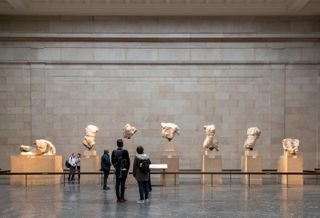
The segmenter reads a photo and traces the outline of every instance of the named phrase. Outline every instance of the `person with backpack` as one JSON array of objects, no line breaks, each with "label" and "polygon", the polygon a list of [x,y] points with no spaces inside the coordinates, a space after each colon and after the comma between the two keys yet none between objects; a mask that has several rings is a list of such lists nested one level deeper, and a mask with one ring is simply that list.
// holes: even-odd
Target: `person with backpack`
[{"label": "person with backpack", "polygon": [[141,199],[136,202],[140,204],[144,203],[149,201],[149,189],[148,185],[150,177],[150,170],[149,166],[151,162],[148,155],[144,153],[144,149],[142,146],[138,146],[136,150],[137,151],[137,155],[135,157],[133,165],[133,175],[137,181],[138,183],[140,198]]},{"label": "person with backpack", "polygon": [[68,161],[69,167],[70,165],[69,172],[68,181],[74,181],[75,172],[76,168],[76,157],[74,153],[73,152],[69,158],[68,157]]},{"label": "person with backpack", "polygon": [[130,166],[130,161],[129,154],[127,150],[123,149],[123,143],[122,139],[118,139],[117,142],[117,149],[112,151],[111,160],[113,167],[114,165],[115,171],[116,182],[115,186],[117,201],[118,202],[122,203],[128,201],[124,198],[125,190],[125,184],[129,170]]},{"label": "person with backpack", "polygon": [[104,149],[104,153],[101,158],[101,171],[103,171],[103,176],[104,174],[103,181],[103,189],[106,190],[110,190],[110,189],[107,185],[107,180],[109,175],[111,164],[109,154],[109,150],[106,149],[105,151]]}]

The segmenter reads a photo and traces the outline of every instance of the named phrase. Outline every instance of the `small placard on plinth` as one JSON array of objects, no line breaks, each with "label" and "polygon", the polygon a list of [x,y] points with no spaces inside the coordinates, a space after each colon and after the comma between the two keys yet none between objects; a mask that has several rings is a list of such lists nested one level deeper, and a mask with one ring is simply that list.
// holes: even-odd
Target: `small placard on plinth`
[{"label": "small placard on plinth", "polygon": [[[100,172],[100,159],[96,154],[96,150],[86,150],[83,152],[83,156],[81,158],[80,166],[81,172]],[[100,184],[100,175],[81,175],[80,183],[83,184]]]},{"label": "small placard on plinth", "polygon": [[[179,172],[179,162],[180,158],[178,153],[174,150],[174,145],[172,141],[170,141],[165,144],[165,149],[162,153],[160,157],[160,163],[163,164],[167,164],[168,166],[168,168],[164,171],[167,172]],[[173,175],[175,174],[163,174],[165,175],[161,175],[160,178],[161,184],[163,184],[165,186],[174,185],[178,185],[179,183],[179,174]]]},{"label": "small placard on plinth", "polygon": [[[31,155],[12,155],[10,159],[11,165],[10,169],[12,173],[43,172],[53,173],[58,172],[63,172],[62,163],[62,156],[56,155],[45,155],[41,156]],[[24,175],[14,175],[10,177],[10,185],[26,185],[30,186],[37,185],[49,185],[60,184],[61,180],[61,175],[27,175],[27,177]]]},{"label": "small placard on plinth", "polygon": [[[241,168],[242,172],[262,172],[262,159],[258,152],[254,151],[248,151],[247,149],[241,157]],[[243,178],[243,183],[245,184],[249,184],[249,178],[250,180],[250,184],[258,185],[262,185],[262,175],[252,175],[252,173],[249,177],[249,175],[244,175]]]},{"label": "small placard on plinth", "polygon": [[[202,159],[201,172],[209,172],[207,173],[214,172],[221,172],[222,170],[222,159],[221,155],[215,155],[211,153],[207,154],[209,155],[204,154],[202,155]],[[209,174],[202,174],[201,177],[201,184],[205,185],[222,184],[222,179],[221,175],[212,175],[212,176]]]},{"label": "small placard on plinth", "polygon": [[[300,155],[281,155],[278,164],[278,172],[303,172],[303,157]],[[303,179],[303,175],[281,175],[281,184],[288,185],[303,185],[304,183]]]}]

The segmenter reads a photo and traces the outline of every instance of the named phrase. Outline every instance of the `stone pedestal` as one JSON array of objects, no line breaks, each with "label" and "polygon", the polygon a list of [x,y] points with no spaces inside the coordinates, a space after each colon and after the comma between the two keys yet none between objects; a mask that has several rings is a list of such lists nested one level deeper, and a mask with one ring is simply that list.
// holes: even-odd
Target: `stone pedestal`
[{"label": "stone pedestal", "polygon": [[[54,155],[37,156],[33,155],[12,155],[11,158],[11,169],[10,167],[12,173],[21,172],[63,172],[62,163],[62,156]],[[13,185],[26,185],[30,186],[35,185],[49,185],[60,184],[61,180],[61,175],[28,175],[27,178],[23,175],[18,175],[14,176],[11,176],[10,183]]]},{"label": "stone pedestal", "polygon": [[[303,172],[303,157],[299,155],[293,155],[295,156],[287,155],[281,155],[278,164],[278,172]],[[304,184],[303,179],[303,175],[289,175],[287,178],[287,175],[281,175],[281,184],[290,185],[302,185]]]},{"label": "stone pedestal", "polygon": [[[262,161],[261,157],[257,152],[251,151],[245,151],[243,155],[241,157],[241,166],[242,172],[262,172]],[[250,175],[250,184],[261,185],[262,185],[262,175]],[[249,175],[244,175],[243,178],[243,183],[245,184],[249,184]]]},{"label": "stone pedestal", "polygon": [[[201,172],[221,172],[222,170],[222,159],[221,155],[216,155],[208,153],[210,154],[206,155],[202,155],[202,161]],[[201,175],[201,184],[205,185],[222,184],[222,179],[221,175],[214,175],[213,174],[212,179],[210,174],[206,175]]]},{"label": "stone pedestal", "polygon": [[[171,142],[167,142],[165,145],[165,150],[160,157],[160,163],[162,164],[166,164],[168,165],[168,169],[164,171],[167,172],[179,172],[179,159],[180,159],[178,154],[174,149],[174,144],[171,140]],[[179,184],[179,174],[176,174],[176,176],[174,175],[161,175],[160,178],[161,184],[165,185],[163,186],[175,185]]]},{"label": "stone pedestal", "polygon": [[[100,158],[96,155],[84,155],[89,151],[85,151],[83,156],[81,158],[81,172],[100,172]],[[100,184],[100,175],[81,175],[80,183],[83,184]]]}]

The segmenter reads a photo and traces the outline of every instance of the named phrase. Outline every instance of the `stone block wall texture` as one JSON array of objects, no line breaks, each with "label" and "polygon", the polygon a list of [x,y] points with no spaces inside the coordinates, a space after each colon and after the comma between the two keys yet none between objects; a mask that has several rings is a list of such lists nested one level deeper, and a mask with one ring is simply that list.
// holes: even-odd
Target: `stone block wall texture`
[{"label": "stone block wall texture", "polygon": [[[304,158],[304,169],[319,167],[320,104],[320,47],[319,38],[313,40],[287,39],[275,40],[240,38],[242,34],[286,34],[290,39],[290,34],[312,34],[320,32],[320,17],[208,17],[200,18],[156,17],[152,18],[130,17],[0,17],[0,169],[9,169],[10,155],[19,154],[19,145],[23,144],[30,145],[34,139],[44,138],[53,142],[57,149],[57,153],[66,159],[72,152],[82,152],[85,148],[81,145],[84,135],[84,128],[89,124],[97,125],[100,129],[96,139],[96,148],[99,156],[105,148],[112,150],[115,146],[115,141],[122,136],[122,128],[127,122],[137,127],[138,131],[129,144],[128,150],[133,154],[135,150],[134,145],[143,145],[154,163],[159,163],[165,142],[160,133],[160,122],[173,122],[180,126],[181,135],[175,137],[176,150],[181,154],[180,167],[184,169],[200,169],[200,164],[204,137],[203,125],[214,123],[223,161],[223,169],[240,169],[240,159],[247,128],[257,126],[263,132],[255,148],[263,158],[262,169],[277,169],[277,161],[282,153],[282,139],[288,137],[300,139],[300,151]],[[102,34],[139,34],[144,37],[154,34],[165,38],[166,34],[176,34],[178,37],[198,33],[205,34],[232,34],[237,37],[232,40],[147,40],[95,40]],[[51,34],[70,34],[72,39],[51,40],[45,38]],[[21,35],[20,39],[8,39],[1,36],[7,33]],[[93,34],[88,39],[76,40],[79,34]],[[42,34],[42,40],[29,39],[36,34]]]}]

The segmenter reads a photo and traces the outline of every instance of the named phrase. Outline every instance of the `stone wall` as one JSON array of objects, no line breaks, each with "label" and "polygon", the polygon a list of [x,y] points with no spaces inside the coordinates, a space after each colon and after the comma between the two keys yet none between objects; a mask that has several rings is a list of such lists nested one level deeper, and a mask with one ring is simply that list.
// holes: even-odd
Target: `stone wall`
[{"label": "stone wall", "polygon": [[155,164],[159,160],[165,141],[160,134],[160,122],[174,122],[181,127],[181,135],[175,138],[176,148],[182,157],[180,164],[182,168],[199,169],[204,137],[203,125],[214,123],[221,148],[224,169],[240,168],[240,156],[248,127],[257,126],[263,131],[255,149],[263,156],[263,168],[276,168],[278,159],[282,152],[282,139],[286,137],[300,138],[301,152],[305,158],[305,169],[319,168],[320,102],[320,68],[319,17],[219,17],[189,18],[163,17],[153,18],[131,17],[0,17],[0,168],[9,169],[9,155],[17,154],[20,143],[30,145],[33,139],[45,138],[55,143],[58,153],[66,159],[71,152],[81,152],[85,149],[81,144],[86,124],[94,124],[100,127],[96,141],[96,147],[99,154],[106,148],[113,150],[116,139],[121,137],[121,129],[127,122],[137,127],[138,131],[128,149],[133,154],[133,145],[143,145]]}]

